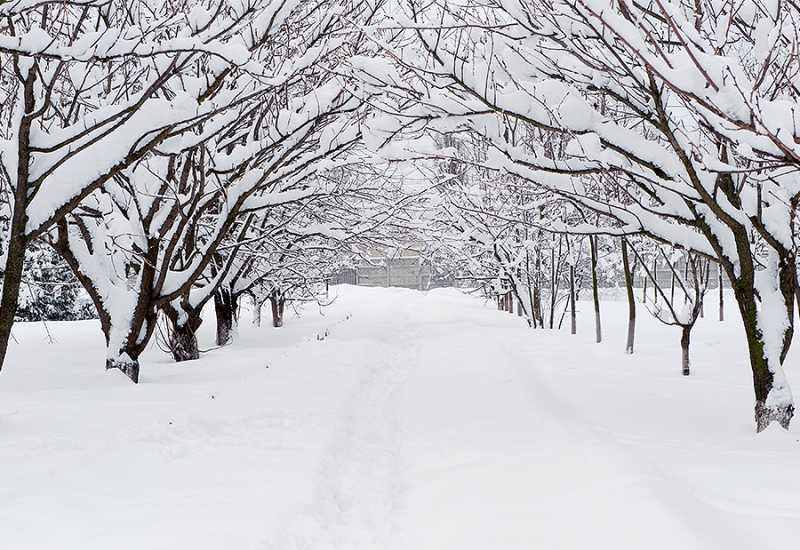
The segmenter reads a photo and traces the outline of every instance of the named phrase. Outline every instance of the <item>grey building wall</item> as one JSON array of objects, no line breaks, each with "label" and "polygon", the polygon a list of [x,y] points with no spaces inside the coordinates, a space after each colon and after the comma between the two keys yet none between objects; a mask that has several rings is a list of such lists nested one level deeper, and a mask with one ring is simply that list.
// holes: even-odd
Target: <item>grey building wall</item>
[{"label": "grey building wall", "polygon": [[430,286],[431,274],[430,266],[416,257],[398,257],[383,259],[370,264],[362,264],[353,269],[343,270],[333,278],[333,283],[357,284],[362,286],[383,287],[390,286],[417,289],[425,289]]}]

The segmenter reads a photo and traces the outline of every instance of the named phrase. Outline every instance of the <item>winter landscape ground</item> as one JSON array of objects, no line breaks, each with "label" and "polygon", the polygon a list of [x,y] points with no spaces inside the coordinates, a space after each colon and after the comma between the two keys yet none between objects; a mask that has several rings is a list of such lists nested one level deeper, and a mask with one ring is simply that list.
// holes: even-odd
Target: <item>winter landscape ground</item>
[{"label": "winter landscape ground", "polygon": [[[756,436],[752,424],[752,384],[738,320],[700,319],[694,336],[692,376],[681,377],[677,330],[642,315],[635,356],[624,355],[625,302],[603,302],[606,341],[594,344],[590,314],[581,315],[578,334],[528,328],[524,320],[455,289],[419,291],[337,286],[335,304],[323,310],[308,306],[299,319],[290,313],[283,329],[257,328],[243,321],[234,345],[205,353],[199,361],[177,364],[153,346],[144,354],[140,385],[133,385],[118,371],[104,372],[104,341],[95,320],[47,324],[55,342],[49,343],[42,323],[18,323],[0,390],[0,547],[10,549],[353,549],[433,550],[588,549],[788,549],[800,545],[800,434],[795,423],[788,432],[775,425]],[[201,348],[212,347],[213,318],[201,327]],[[788,377],[795,377],[793,356],[788,357]]]}]

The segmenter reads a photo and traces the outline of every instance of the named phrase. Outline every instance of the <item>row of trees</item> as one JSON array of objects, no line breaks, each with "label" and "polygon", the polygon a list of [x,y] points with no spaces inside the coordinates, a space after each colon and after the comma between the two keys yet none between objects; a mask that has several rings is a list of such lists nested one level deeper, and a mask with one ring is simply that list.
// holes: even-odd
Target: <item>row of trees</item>
[{"label": "row of trees", "polygon": [[[213,300],[222,344],[230,338],[237,302],[246,295],[259,304],[271,299],[279,318],[286,289],[306,287],[352,251],[351,245],[387,240],[425,240],[431,262],[467,277],[495,282],[495,292],[510,290],[531,327],[555,327],[568,311],[573,327],[576,291],[586,283],[594,290],[597,340],[602,338],[598,293],[609,257],[627,281],[631,321],[628,348],[632,352],[635,312],[631,281],[635,267],[655,284],[654,312],[660,320],[681,327],[685,350],[715,268],[730,282],[744,327],[753,379],[756,426],[789,425],[795,407],[782,367],[792,341],[797,284],[795,216],[800,190],[800,125],[797,82],[800,9],[792,3],[763,4],[757,0],[488,0],[200,0],[186,3],[151,0],[13,0],[0,4],[1,202],[0,366],[5,356],[24,281],[26,254],[45,243],[62,257],[93,302],[108,345],[106,364],[138,379],[139,357],[163,317],[176,360],[196,358],[200,310]],[[669,292],[651,272],[654,259],[672,270]],[[402,187],[387,166],[416,163]]]},{"label": "row of trees", "polygon": [[177,361],[198,357],[196,334],[203,306],[213,300],[218,320],[218,344],[230,341],[240,297],[248,294],[257,303],[272,299],[279,317],[291,292],[309,294],[356,241],[373,238],[401,202],[395,180],[379,164],[366,162],[362,143],[371,97],[355,86],[345,61],[375,49],[359,28],[371,22],[382,5],[365,1],[248,0],[177,3],[143,0],[5,2],[0,7],[3,63],[0,70],[2,223],[2,295],[0,307],[0,363],[2,367],[25,280],[25,259],[45,244],[55,250],[91,299],[107,343],[106,367],[118,369],[137,382],[140,355],[150,342],[161,317],[168,321],[169,348]]},{"label": "row of trees", "polygon": [[484,289],[485,295],[498,297],[498,308],[517,311],[534,328],[561,328],[567,320],[572,334],[576,332],[576,303],[583,289],[592,295],[596,342],[603,341],[600,293],[623,289],[629,306],[626,353],[634,352],[637,292],[641,292],[641,300],[658,321],[681,328],[682,371],[689,375],[689,346],[692,328],[703,313],[706,293],[710,286],[716,286],[720,291],[719,318],[724,318],[724,287],[727,283],[718,264],[703,256],[639,236],[613,237],[597,233],[580,234],[570,230],[595,217],[594,213],[546,193],[527,187],[514,176],[506,176],[503,185],[497,185],[500,176],[473,164],[449,165],[450,183],[441,189],[434,219],[441,236],[438,241],[441,255],[449,259],[448,270]]},{"label": "row of trees", "polygon": [[[404,1],[383,31],[398,33],[396,40],[383,42],[386,62],[381,76],[382,108],[398,133],[423,136],[469,135],[485,144],[485,155],[452,148],[438,150],[439,157],[477,164],[507,181],[519,182],[526,192],[541,191],[550,199],[559,198],[578,213],[547,222],[563,234],[638,236],[688,251],[692,265],[704,258],[720,265],[732,288],[744,326],[755,393],[755,419],[759,431],[774,421],[787,428],[795,409],[782,366],[792,341],[796,288],[796,210],[800,188],[800,125],[796,76],[799,61],[800,7],[790,2],[687,0],[493,0],[489,2]],[[664,317],[686,327],[692,318],[674,311]],[[420,138],[419,155],[429,150],[428,140]],[[506,273],[513,287],[515,274]]]}]

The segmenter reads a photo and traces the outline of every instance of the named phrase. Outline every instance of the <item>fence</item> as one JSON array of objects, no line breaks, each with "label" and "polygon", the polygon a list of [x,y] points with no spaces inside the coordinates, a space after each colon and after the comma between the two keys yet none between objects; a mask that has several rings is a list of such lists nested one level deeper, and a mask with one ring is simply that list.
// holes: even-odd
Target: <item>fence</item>
[{"label": "fence", "polygon": [[399,257],[397,258],[384,258],[368,264],[363,264],[351,269],[344,269],[331,278],[331,282],[335,284],[352,284],[375,287],[398,287],[416,289],[425,289],[441,286],[448,286],[447,279],[439,278],[432,275],[430,265],[417,257]]}]

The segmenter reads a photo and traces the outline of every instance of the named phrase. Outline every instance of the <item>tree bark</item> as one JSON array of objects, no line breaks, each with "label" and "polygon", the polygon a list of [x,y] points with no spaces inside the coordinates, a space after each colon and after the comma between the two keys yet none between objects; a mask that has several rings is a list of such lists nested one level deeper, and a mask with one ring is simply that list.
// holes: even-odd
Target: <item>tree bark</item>
[{"label": "tree bark", "polygon": [[683,326],[682,329],[681,341],[682,361],[682,373],[685,377],[690,375],[690,358],[689,354],[691,326]]},{"label": "tree bark", "polygon": [[108,357],[106,360],[106,370],[117,369],[127,376],[132,382],[138,384],[139,378],[140,365],[137,357],[131,357],[129,353],[126,356],[114,358]]},{"label": "tree bark", "polygon": [[627,298],[628,300],[628,312],[629,310],[626,347],[626,354],[634,354],[634,344],[636,317],[636,303],[633,288],[633,277],[630,266],[627,248],[627,242],[624,237],[621,242],[622,248],[622,256]]},{"label": "tree bark", "polygon": [[719,296],[719,320],[720,322],[724,321],[724,301],[723,280],[722,267],[720,264],[718,267],[718,274]]},{"label": "tree bark", "polygon": [[27,242],[24,236],[26,217],[24,213],[24,206],[20,211],[15,205],[11,223],[5,269],[3,272],[2,293],[0,300],[0,369],[2,369],[4,362],[18,305],[20,286],[21,286]]},{"label": "tree bark", "polygon": [[164,312],[171,325],[169,347],[174,360],[180,362],[199,359],[200,355],[198,342],[196,333],[202,323],[201,312],[187,307],[183,309],[183,314],[169,306],[165,306]]},{"label": "tree bark", "polygon": [[653,304],[658,304],[658,290],[659,286],[658,271],[658,267],[657,256],[654,256],[653,261],[652,271],[654,280],[653,287]]},{"label": "tree bark", "polygon": [[236,327],[236,304],[237,298],[228,289],[218,289],[214,295],[214,301],[217,324],[216,329],[216,341],[218,346],[223,346],[232,342]]},{"label": "tree bark", "polygon": [[571,334],[575,335],[577,331],[576,311],[575,288],[575,266],[570,264],[569,277],[569,290],[570,294],[569,298],[570,302]]},{"label": "tree bark", "polygon": [[593,302],[595,315],[596,343],[602,342],[602,332],[599,295],[597,271],[598,255],[596,237],[591,236],[589,237],[590,243],[591,258],[592,280]]},{"label": "tree bark", "polygon": [[195,329],[192,328],[191,323],[187,323],[174,326],[171,335],[170,350],[175,361],[180,362],[199,359],[199,347]]},{"label": "tree bark", "polygon": [[[551,293],[550,297],[549,328],[553,329],[554,325],[556,300],[558,288],[557,283],[557,279],[560,274],[557,269],[556,265],[555,248],[551,246],[551,274],[550,289]],[[561,238],[559,238],[559,264],[561,257]]]},{"label": "tree bark", "polygon": [[2,296],[0,298],[0,368],[2,370],[18,305],[20,289],[28,240],[26,235],[27,213],[27,205],[29,189],[30,151],[29,145],[31,128],[35,107],[34,86],[36,78],[36,66],[34,62],[28,70],[23,86],[23,94],[24,112],[19,123],[17,139],[17,170],[13,198],[13,209],[10,221],[8,247],[3,274]]},{"label": "tree bark", "polygon": [[253,297],[253,325],[257,327],[261,327],[261,318],[263,303],[257,299]]},{"label": "tree bark", "polygon": [[[647,301],[647,295],[648,277],[644,276],[643,279],[642,302],[642,303],[646,303]],[[645,272],[646,270],[646,264],[645,267]]]},{"label": "tree bark", "polygon": [[536,317],[540,328],[544,328],[544,321],[542,313],[541,292],[541,250],[537,249],[536,265],[535,269],[533,298],[534,302],[533,307],[534,316]]},{"label": "tree bark", "polygon": [[[748,351],[753,379],[755,402],[754,412],[757,431],[761,432],[774,421],[779,423],[783,428],[788,429],[794,413],[794,406],[791,400],[784,401],[770,402],[770,394],[775,388],[775,377],[766,354],[764,337],[758,323],[758,311],[755,295],[747,276],[742,280],[734,280],[734,290],[744,326],[748,347]],[[784,348],[779,359],[781,366],[788,350],[787,342],[791,341],[792,328],[788,327],[784,335]],[[788,308],[789,319],[792,315],[794,307],[793,299]],[[788,388],[779,387],[778,391],[788,391]],[[785,380],[781,380],[780,384],[785,384]]]},{"label": "tree bark", "polygon": [[274,328],[279,328],[283,326],[283,319],[285,298],[279,294],[273,293],[269,298],[271,306],[273,325]]}]

